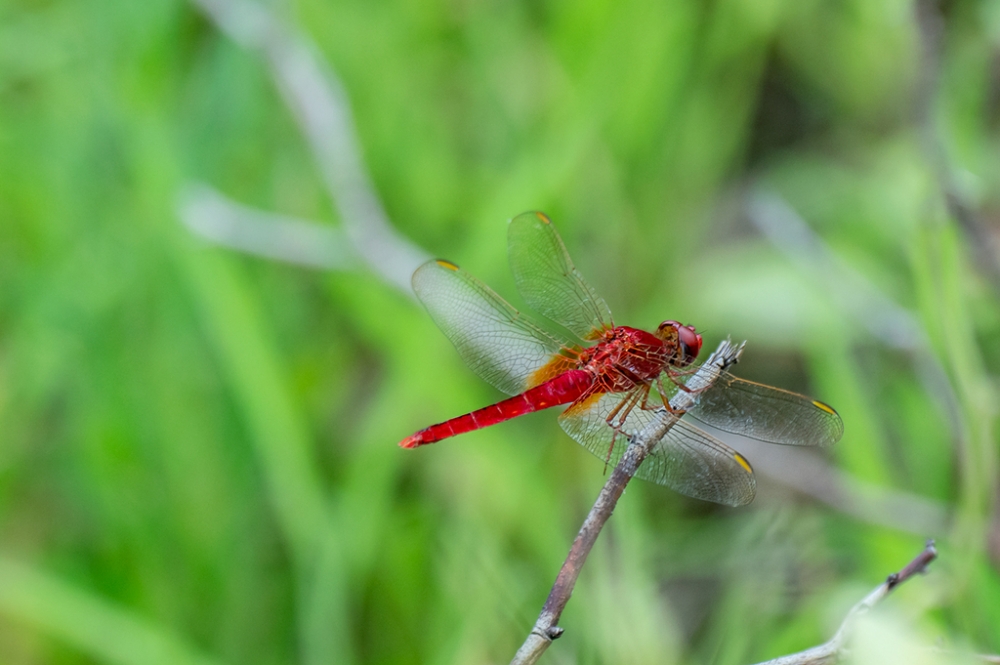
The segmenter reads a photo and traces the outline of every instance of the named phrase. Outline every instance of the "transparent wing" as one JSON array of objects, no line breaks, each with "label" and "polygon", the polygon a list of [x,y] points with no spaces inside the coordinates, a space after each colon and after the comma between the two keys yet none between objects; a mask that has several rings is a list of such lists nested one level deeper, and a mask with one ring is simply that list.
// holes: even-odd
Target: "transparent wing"
[{"label": "transparent wing", "polygon": [[559,365],[570,363],[559,351],[570,344],[541,330],[488,287],[452,263],[441,260],[432,260],[419,267],[412,277],[413,288],[437,325],[456,348],[467,365],[482,378],[507,394],[517,394],[555,374]]},{"label": "transparent wing", "polygon": [[581,339],[588,340],[596,339],[604,329],[611,328],[612,318],[606,303],[590,286],[575,268],[562,241],[548,218],[540,212],[526,212],[512,219],[508,229],[508,244],[509,260],[518,290],[529,306],[536,312],[561,325]]},{"label": "transparent wing", "polygon": [[[687,496],[732,506],[746,505],[755,497],[755,479],[750,465],[742,455],[706,433],[678,418],[672,428],[654,447],[638,469],[636,477],[663,485]],[[617,464],[628,445],[628,438],[659,417],[675,417],[662,412],[633,408],[624,421],[621,433],[617,433],[607,424],[607,418],[627,395],[620,393],[603,393],[572,405],[559,418],[560,424],[567,433],[594,455],[612,465]]]},{"label": "transparent wing", "polygon": [[741,379],[724,371],[717,382],[701,395],[697,405],[688,411],[687,416],[724,431],[775,444],[827,447],[833,444],[841,438],[844,426],[840,417],[834,409],[826,404],[796,393]]}]

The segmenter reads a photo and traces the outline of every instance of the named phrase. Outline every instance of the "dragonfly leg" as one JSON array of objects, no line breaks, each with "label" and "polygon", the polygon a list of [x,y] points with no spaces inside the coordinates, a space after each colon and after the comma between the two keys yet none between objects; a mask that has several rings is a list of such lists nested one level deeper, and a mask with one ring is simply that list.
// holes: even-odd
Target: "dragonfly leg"
[{"label": "dragonfly leg", "polygon": [[611,440],[605,459],[605,473],[606,473],[618,434],[624,434],[623,429],[625,421],[631,412],[639,402],[641,397],[642,404],[645,405],[648,394],[648,384],[633,390],[610,412],[606,418],[607,425],[612,428],[613,432]]},{"label": "dragonfly leg", "polygon": [[629,392],[623,399],[609,414],[606,418],[607,424],[617,431],[621,431],[627,417],[634,407],[641,401],[645,404],[649,389],[648,385],[641,385]]},{"label": "dragonfly leg", "polygon": [[[653,406],[649,405],[649,398],[650,390],[648,385],[639,407],[643,410],[654,410],[660,408],[657,406]],[[661,391],[661,393],[661,399],[663,396]],[[669,404],[669,402],[666,403]]]},{"label": "dragonfly leg", "polygon": [[[681,409],[676,409],[671,406],[669,399],[663,383],[662,374],[656,379],[659,390],[658,391],[664,408],[673,415],[679,416],[683,415],[686,411]],[[671,379],[676,386],[680,389],[690,393],[693,391],[677,381],[671,376]]]},{"label": "dragonfly leg", "polygon": [[[705,389],[693,390],[687,386],[683,382],[679,381],[677,377],[681,377],[687,375],[692,374],[694,370],[679,370],[668,367],[665,372],[664,372],[675,386],[680,390],[687,393],[697,393],[702,391]],[[662,373],[657,379],[660,383],[662,389]]]}]

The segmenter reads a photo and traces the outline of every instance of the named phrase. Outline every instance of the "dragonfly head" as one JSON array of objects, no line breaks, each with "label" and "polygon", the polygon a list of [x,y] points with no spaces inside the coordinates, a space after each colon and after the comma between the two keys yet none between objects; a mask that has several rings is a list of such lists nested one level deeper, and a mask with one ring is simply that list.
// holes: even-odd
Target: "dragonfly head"
[{"label": "dragonfly head", "polygon": [[696,359],[700,351],[703,342],[702,337],[693,326],[683,325],[676,321],[670,320],[662,322],[657,330],[657,336],[669,344],[674,343],[677,349],[675,362],[680,366],[688,365]]}]

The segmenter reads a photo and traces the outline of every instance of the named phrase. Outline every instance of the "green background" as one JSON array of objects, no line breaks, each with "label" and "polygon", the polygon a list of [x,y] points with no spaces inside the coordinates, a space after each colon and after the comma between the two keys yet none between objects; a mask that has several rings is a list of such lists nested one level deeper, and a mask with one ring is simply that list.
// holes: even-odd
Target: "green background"
[{"label": "green background", "polygon": [[[900,588],[856,656],[863,662],[917,662],[899,643],[1000,652],[1000,543],[996,424],[1000,313],[989,245],[969,235],[945,204],[944,183],[992,239],[1000,219],[1000,4],[954,0],[920,28],[915,5],[899,0],[641,0],[568,2],[299,0],[273,9],[304,30],[343,84],[354,111],[363,158],[395,229],[430,254],[453,259],[517,303],[506,261],[505,220],[529,208],[549,212],[580,269],[624,323],[649,328],[670,317],[698,325],[709,349],[728,335],[749,340],[741,375],[816,395],[841,411],[847,433],[818,466],[837,487],[818,499],[794,469],[769,473],[760,461],[758,501],[742,509],[717,508],[638,481],[630,486],[585,569],[561,624],[568,632],[544,656],[551,663],[748,663],[812,646],[831,636],[847,608],[936,537],[942,556],[930,573]],[[550,411],[412,452],[395,444],[419,428],[497,400],[499,394],[467,370],[417,302],[364,268],[325,272],[247,256],[196,238],[180,221],[177,202],[186,182],[205,181],[240,203],[340,226],[309,149],[262,58],[225,37],[195,6],[181,2],[7,0],[0,4],[0,660],[9,663],[507,663],[532,625],[576,530],[604,480],[600,465],[562,433]],[[747,200],[760,192],[776,193],[797,210],[825,247],[784,251],[747,220]],[[909,347],[869,324],[895,311],[915,335]]]}]

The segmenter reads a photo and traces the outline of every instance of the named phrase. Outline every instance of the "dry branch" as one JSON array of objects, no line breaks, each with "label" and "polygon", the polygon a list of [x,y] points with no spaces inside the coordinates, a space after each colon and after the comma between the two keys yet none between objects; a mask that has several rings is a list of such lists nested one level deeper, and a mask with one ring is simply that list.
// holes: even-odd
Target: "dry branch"
[{"label": "dry branch", "polygon": [[[556,625],[568,601],[584,564],[604,525],[610,517],[627,484],[650,451],[667,433],[677,421],[661,409],[663,417],[655,419],[632,438],[624,454],[608,479],[577,535],[539,616],[529,635],[512,660],[510,665],[528,665],[536,662],[552,641],[560,636],[564,630]],[[673,410],[686,411],[695,405],[698,392],[710,386],[718,379],[719,373],[736,363],[746,342],[734,346],[726,339],[713,353],[686,384],[692,392],[679,392],[669,401]]]},{"label": "dry branch", "polygon": [[852,608],[831,640],[819,646],[797,653],[762,662],[756,665],[828,665],[838,662],[844,651],[858,618],[870,610],[883,599],[895,588],[915,575],[924,572],[928,564],[936,558],[937,554],[933,541],[928,541],[924,549],[909,563],[897,573],[890,574],[886,580]]}]

